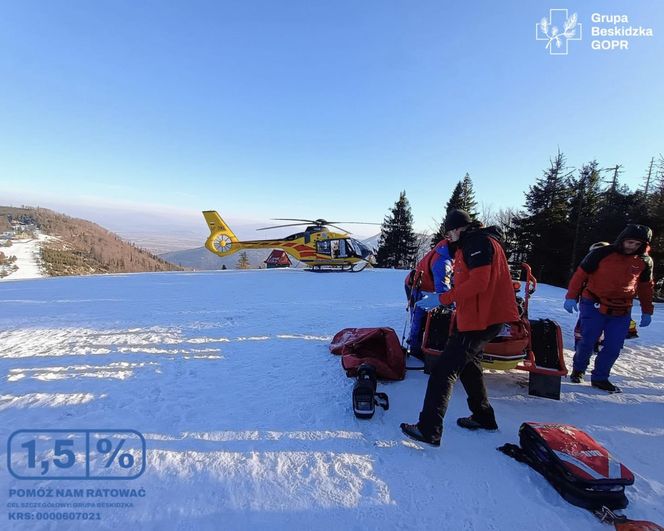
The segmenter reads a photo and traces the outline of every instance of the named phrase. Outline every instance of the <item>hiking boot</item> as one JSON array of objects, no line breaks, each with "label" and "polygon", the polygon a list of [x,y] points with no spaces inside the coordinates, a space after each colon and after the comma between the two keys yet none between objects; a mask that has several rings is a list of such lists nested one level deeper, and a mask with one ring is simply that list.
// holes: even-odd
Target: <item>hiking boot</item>
[{"label": "hiking boot", "polygon": [[582,383],[584,374],[584,372],[582,371],[573,370],[570,376],[570,379],[571,383]]},{"label": "hiking boot", "polygon": [[403,433],[411,439],[431,445],[435,447],[440,447],[440,438],[426,437],[420,430],[417,424],[413,424],[401,423],[400,427]]},{"label": "hiking boot", "polygon": [[606,391],[610,393],[620,393],[621,389],[613,384],[608,380],[604,380],[600,381],[591,381],[591,386]]},{"label": "hiking boot", "polygon": [[487,420],[482,422],[477,419],[472,415],[468,417],[457,418],[457,425],[463,428],[471,430],[483,429],[485,430],[494,431],[498,429],[497,423],[493,420]]}]

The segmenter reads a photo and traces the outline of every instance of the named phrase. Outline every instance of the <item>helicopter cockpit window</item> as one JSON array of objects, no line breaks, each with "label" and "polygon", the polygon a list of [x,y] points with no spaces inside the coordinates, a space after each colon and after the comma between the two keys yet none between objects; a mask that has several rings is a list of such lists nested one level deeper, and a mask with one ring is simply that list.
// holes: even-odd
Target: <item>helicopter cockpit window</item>
[{"label": "helicopter cockpit window", "polygon": [[331,253],[331,248],[330,241],[328,240],[317,241],[317,253],[330,255]]},{"label": "helicopter cockpit window", "polygon": [[372,250],[367,246],[363,243],[357,240],[351,239],[356,255],[362,258],[367,258],[373,254]]},{"label": "helicopter cockpit window", "polygon": [[347,255],[351,257],[355,256],[359,256],[358,255],[354,248],[353,249],[352,240],[348,238],[345,242],[347,250]]},{"label": "helicopter cockpit window", "polygon": [[348,257],[348,253],[345,239],[339,239],[337,240],[331,240],[332,258],[344,258]]}]

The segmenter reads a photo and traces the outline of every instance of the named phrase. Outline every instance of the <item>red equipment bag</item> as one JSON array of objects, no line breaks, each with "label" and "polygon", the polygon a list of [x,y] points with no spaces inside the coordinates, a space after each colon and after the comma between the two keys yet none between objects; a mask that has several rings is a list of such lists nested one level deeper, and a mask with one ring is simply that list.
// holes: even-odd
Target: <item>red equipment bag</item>
[{"label": "red equipment bag", "polygon": [[625,508],[629,502],[624,493],[624,486],[634,484],[634,476],[629,469],[611,456],[607,450],[582,430],[570,425],[527,422],[521,425],[519,435],[521,447],[508,444],[498,449],[520,461],[527,463],[546,478],[567,501],[575,505],[595,511],[605,507],[613,510]]},{"label": "red equipment bag", "polygon": [[405,376],[405,355],[395,331],[387,326],[381,328],[347,328],[340,331],[334,336],[329,348],[332,353],[342,356],[341,363],[348,377],[356,376],[357,368],[364,363],[374,365],[378,379],[395,380],[403,380]]}]

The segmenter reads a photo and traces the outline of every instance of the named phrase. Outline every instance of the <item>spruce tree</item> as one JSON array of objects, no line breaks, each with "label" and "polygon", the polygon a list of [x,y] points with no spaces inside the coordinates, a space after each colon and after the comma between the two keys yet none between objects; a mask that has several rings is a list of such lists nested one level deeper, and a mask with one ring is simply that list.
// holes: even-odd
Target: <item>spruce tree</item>
[{"label": "spruce tree", "polygon": [[446,231],[444,225],[444,218],[451,210],[460,209],[466,211],[473,220],[477,218],[478,214],[476,210],[477,205],[473,188],[472,180],[467,172],[463,179],[458,182],[455,187],[450,198],[446,204],[445,209],[445,213],[437,231],[432,237],[431,242],[431,247],[433,247],[441,240],[445,237]]},{"label": "spruce tree", "polygon": [[446,204],[444,213],[438,229],[432,236],[431,241],[431,249],[441,240],[444,239],[446,232],[444,225],[444,220],[447,214],[452,210],[457,209],[461,209],[463,203],[462,196],[463,190],[462,185],[462,181],[459,181],[456,185],[449,200]]},{"label": "spruce tree", "polygon": [[457,209],[463,209],[464,205],[464,196],[463,181],[459,180],[454,189],[450,198],[446,204],[445,211],[445,215],[451,211]]},{"label": "spruce tree", "polygon": [[653,239],[650,253],[653,259],[655,267],[655,281],[664,278],[664,157],[660,156],[657,174],[652,191],[648,200],[650,206],[651,212],[649,225],[653,232]]},{"label": "spruce tree", "polygon": [[568,265],[572,254],[573,232],[569,222],[569,204],[572,193],[570,182],[571,172],[567,172],[565,156],[559,151],[555,158],[551,159],[550,166],[529,190],[526,194],[525,214],[514,220],[516,241],[515,240],[516,255],[527,260],[538,280],[558,286],[566,285],[568,278]]},{"label": "spruce tree", "polygon": [[240,269],[248,269],[251,267],[250,264],[246,251],[242,251],[239,256],[239,258],[237,264],[237,268]]},{"label": "spruce tree", "polygon": [[432,236],[430,242],[430,248],[436,247],[434,246],[445,237],[444,220],[440,224],[438,229]]},{"label": "spruce tree", "polygon": [[643,191],[646,197],[649,196],[651,189],[651,185],[656,178],[657,177],[658,169],[655,163],[655,159],[656,158],[652,157],[645,174],[643,180],[644,180]]},{"label": "spruce tree", "polygon": [[405,191],[401,191],[399,198],[382,223],[378,249],[376,255],[377,267],[401,269],[413,267],[416,249],[416,240],[413,228],[413,219],[410,205]]},{"label": "spruce tree", "polygon": [[508,207],[499,209],[498,212],[489,219],[484,220],[485,225],[493,225],[498,227],[503,234],[503,246],[508,260],[519,263],[525,260],[525,257],[519,256],[517,252],[518,242],[515,233],[515,221],[520,215],[515,208]]},{"label": "spruce tree", "polygon": [[601,178],[597,160],[594,160],[582,166],[578,177],[571,179],[572,196],[570,200],[569,221],[574,234],[572,245],[572,252],[569,265],[569,274],[571,275],[587,252],[590,245],[595,242],[593,238],[597,224],[597,216],[600,206],[600,190]]},{"label": "spruce tree", "polygon": [[607,184],[607,188],[600,194],[599,203],[599,208],[597,214],[597,223],[592,233],[594,241],[598,241],[603,240],[612,242],[624,228],[626,224],[630,222],[634,209],[635,196],[630,191],[628,187],[621,185],[619,181],[620,165],[605,170],[609,172],[609,177]]},{"label": "spruce tree", "polygon": [[477,203],[475,197],[472,180],[467,172],[461,182],[462,186],[462,205],[460,208],[468,213],[473,220],[477,218],[478,214],[477,209],[476,211]]}]

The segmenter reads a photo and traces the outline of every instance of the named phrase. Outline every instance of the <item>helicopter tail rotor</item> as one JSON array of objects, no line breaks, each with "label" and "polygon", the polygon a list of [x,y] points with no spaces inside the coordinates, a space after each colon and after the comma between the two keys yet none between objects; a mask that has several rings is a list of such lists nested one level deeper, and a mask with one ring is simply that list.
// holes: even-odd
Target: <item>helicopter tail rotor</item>
[{"label": "helicopter tail rotor", "polygon": [[239,250],[239,246],[235,244],[239,241],[233,232],[223,220],[216,211],[204,211],[203,214],[210,229],[210,235],[206,241],[205,245],[207,249],[216,254],[223,256],[231,254]]}]

